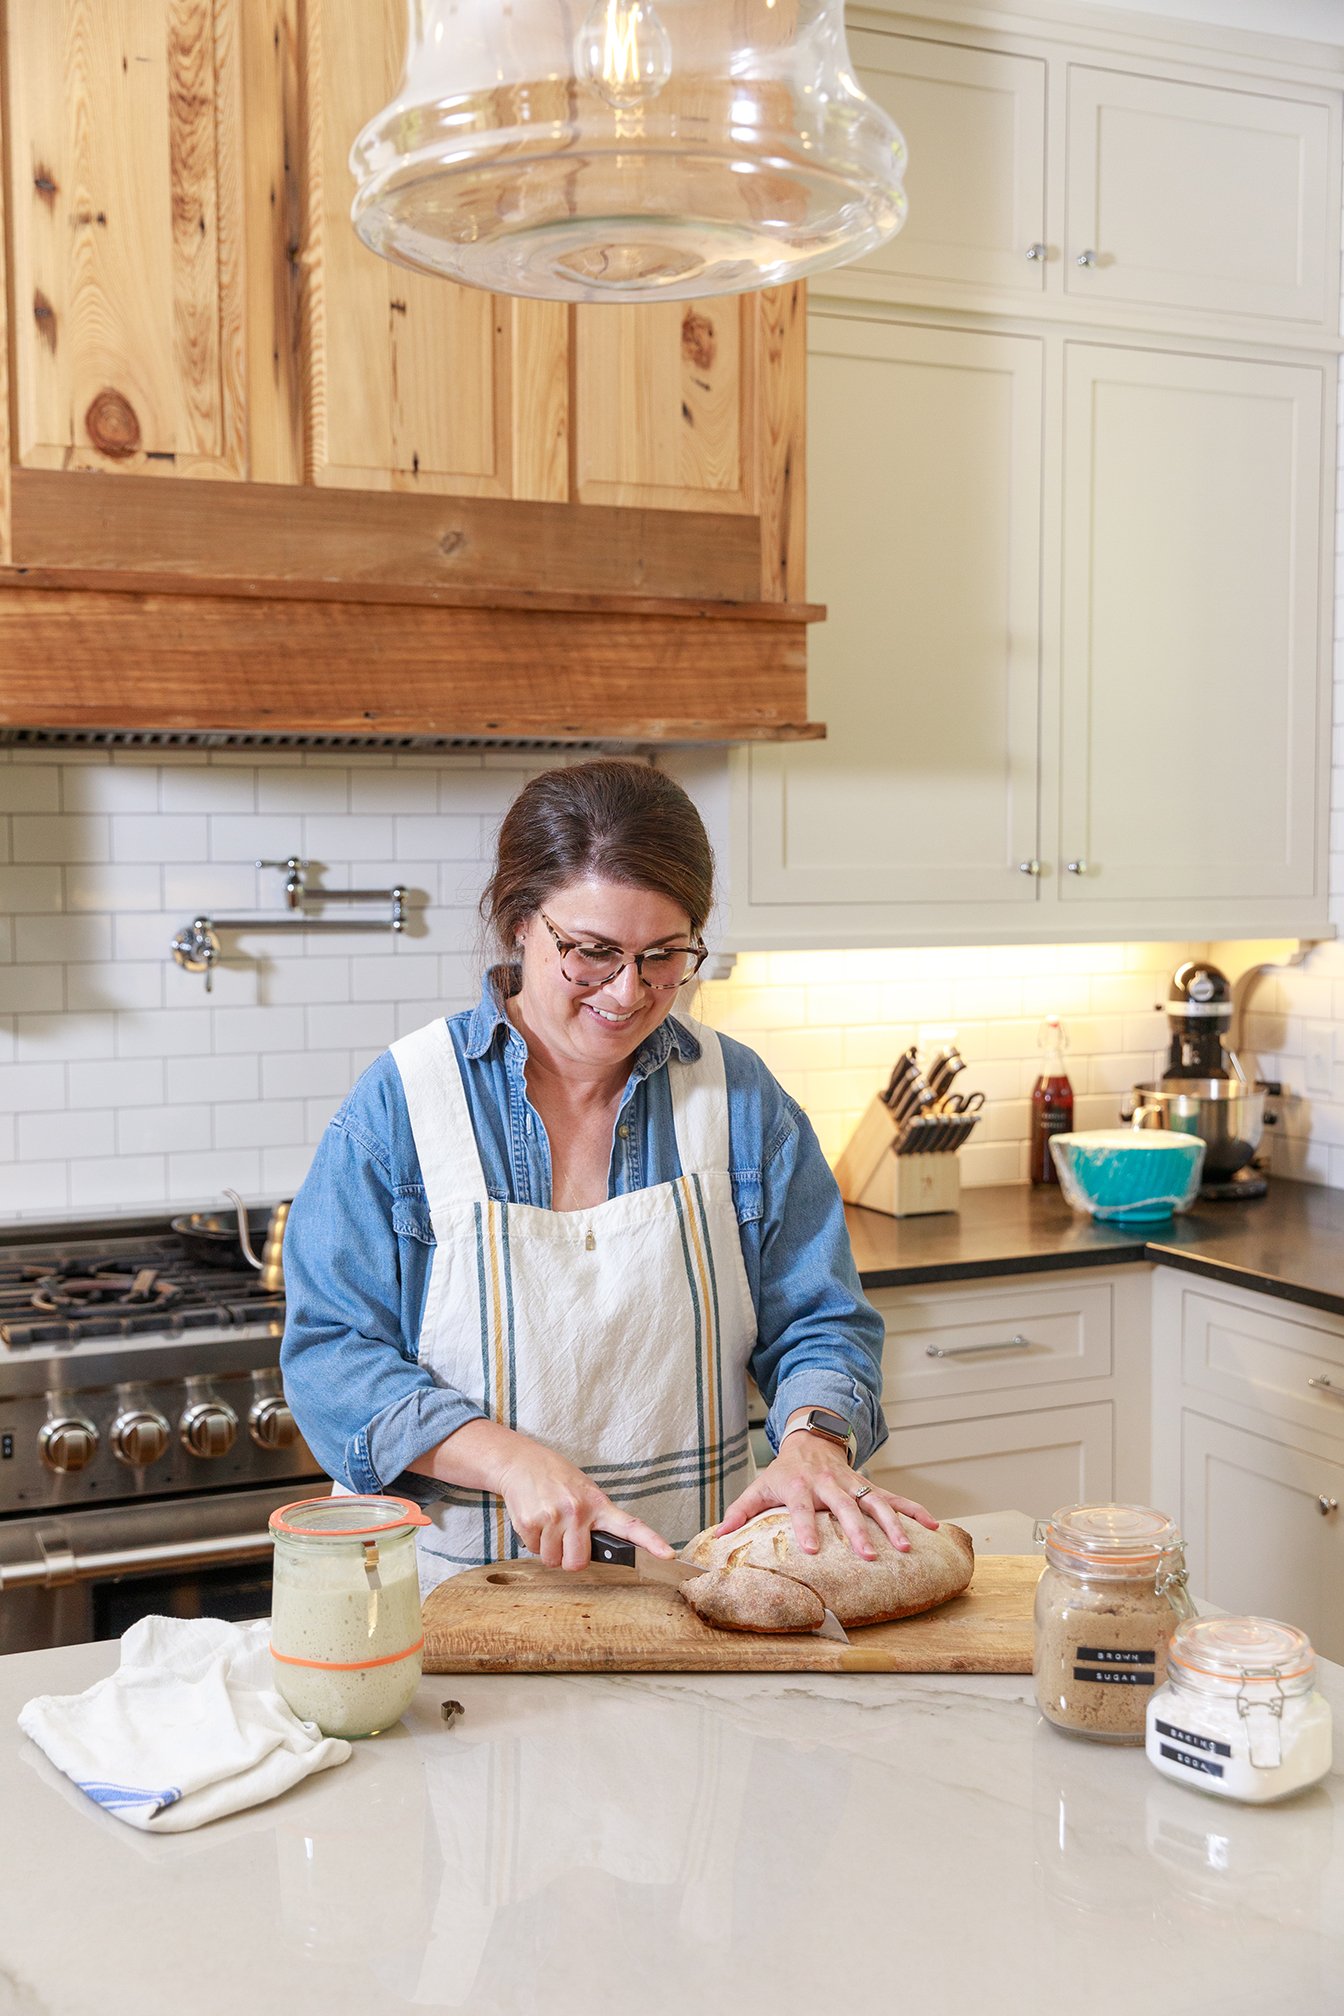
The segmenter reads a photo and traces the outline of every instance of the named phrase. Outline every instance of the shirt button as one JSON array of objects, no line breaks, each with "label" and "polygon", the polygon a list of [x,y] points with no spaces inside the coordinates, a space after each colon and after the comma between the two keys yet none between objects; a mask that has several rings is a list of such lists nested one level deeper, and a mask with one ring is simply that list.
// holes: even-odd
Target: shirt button
[{"label": "shirt button", "polygon": [[624,1139],[628,1138],[630,1130],[628,1125],[621,1124],[618,1129],[618,1133],[620,1138]]}]

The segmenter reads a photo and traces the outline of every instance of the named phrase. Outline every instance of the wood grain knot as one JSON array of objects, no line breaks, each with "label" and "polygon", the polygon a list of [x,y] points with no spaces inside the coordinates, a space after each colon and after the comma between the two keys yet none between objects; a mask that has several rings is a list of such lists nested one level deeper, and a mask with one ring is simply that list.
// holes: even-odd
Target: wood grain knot
[{"label": "wood grain knot", "polygon": [[468,544],[468,536],[464,530],[454,529],[445,533],[438,543],[438,551],[442,557],[449,558],[458,553]]},{"label": "wood grain knot", "polygon": [[34,165],[34,187],[38,195],[46,204],[49,209],[53,209],[55,196],[58,192],[58,185],[51,170],[43,163],[39,162]]},{"label": "wood grain knot", "polygon": [[54,354],[57,347],[57,319],[55,309],[50,301],[41,290],[37,289],[34,294],[33,311],[39,335],[50,353]]},{"label": "wood grain knot", "polygon": [[713,323],[693,308],[687,308],[682,324],[681,343],[683,358],[698,370],[707,372],[712,368],[717,352],[717,348]]},{"label": "wood grain knot", "polygon": [[122,459],[137,453],[141,444],[140,425],[135,411],[123,394],[113,388],[105,388],[94,397],[86,411],[84,425],[91,445],[105,456],[114,459]]}]

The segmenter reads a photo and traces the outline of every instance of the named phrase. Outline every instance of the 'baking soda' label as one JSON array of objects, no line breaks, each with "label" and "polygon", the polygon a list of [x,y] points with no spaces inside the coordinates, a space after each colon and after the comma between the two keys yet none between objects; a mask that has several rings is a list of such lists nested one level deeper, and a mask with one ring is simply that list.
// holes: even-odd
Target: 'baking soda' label
[{"label": "'baking soda' label", "polygon": [[1169,1724],[1159,1718],[1155,1718],[1155,1727],[1160,1735],[1168,1737],[1190,1749],[1228,1758],[1232,1756],[1231,1745],[1215,1739],[1190,1732]]},{"label": "'baking soda' label", "polygon": [[[1194,1772],[1219,1778],[1225,1775],[1224,1766],[1203,1755],[1193,1754],[1166,1743],[1159,1745],[1162,1758],[1177,1763]],[[1219,1745],[1218,1749],[1230,1755],[1225,1746]]]},{"label": "'baking soda' label", "polygon": [[1152,1687],[1156,1681],[1153,1669],[1156,1655],[1153,1650],[1131,1650],[1123,1648],[1094,1648],[1079,1646],[1075,1651],[1074,1679],[1101,1683]]}]

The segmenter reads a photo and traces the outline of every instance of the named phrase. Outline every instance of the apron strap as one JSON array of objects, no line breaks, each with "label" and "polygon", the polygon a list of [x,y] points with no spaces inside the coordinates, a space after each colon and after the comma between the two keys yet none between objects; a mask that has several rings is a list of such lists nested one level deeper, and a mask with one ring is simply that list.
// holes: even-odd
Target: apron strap
[{"label": "apron strap", "polygon": [[716,1032],[684,1015],[677,1018],[699,1042],[702,1053],[697,1061],[684,1061],[674,1053],[667,1060],[675,1129],[683,1175],[728,1172],[731,1166],[728,1099],[722,1049]]},{"label": "apron strap", "polygon": [[441,1207],[460,1202],[488,1203],[488,1192],[459,1062],[446,1019],[441,1018],[392,1044],[390,1051],[401,1076],[432,1222],[436,1224]]}]

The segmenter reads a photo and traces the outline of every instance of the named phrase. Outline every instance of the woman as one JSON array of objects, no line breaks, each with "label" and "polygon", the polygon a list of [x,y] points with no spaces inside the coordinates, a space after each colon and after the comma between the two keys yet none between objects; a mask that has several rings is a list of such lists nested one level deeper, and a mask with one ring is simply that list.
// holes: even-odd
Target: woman
[{"label": "woman", "polygon": [[[365,1073],[331,1124],[288,1219],[285,1252],[288,1317],[282,1359],[287,1396],[310,1447],[340,1487],[413,1495],[434,1521],[420,1539],[424,1591],[461,1569],[529,1552],[571,1570],[588,1562],[590,1530],[603,1527],[665,1557],[715,1521],[731,1531],[768,1506],[787,1506],[801,1545],[817,1550],[816,1511],[830,1510],[861,1557],[873,1559],[870,1520],[904,1549],[898,1511],[933,1526],[925,1509],[868,1484],[856,1468],[886,1436],[880,1404],[881,1320],[860,1292],[837,1190],[808,1121],[750,1050],[673,1014],[679,987],[698,971],[713,897],[711,848],[691,800],[667,775],[637,763],[600,761],[538,775],[506,814],[483,907],[506,961],[488,973],[479,1006],[402,1039]],[[748,1370],[767,1399],[773,1462],[752,1480],[744,1387]]]}]

